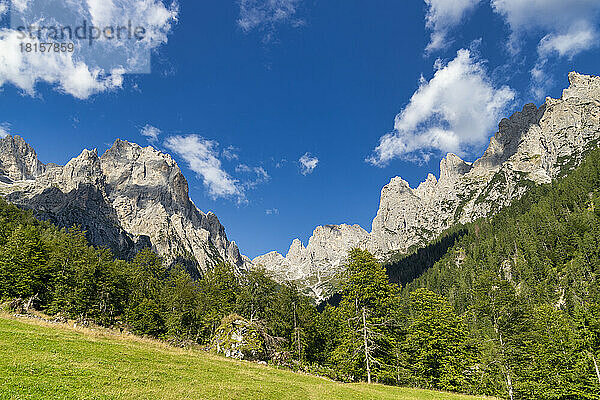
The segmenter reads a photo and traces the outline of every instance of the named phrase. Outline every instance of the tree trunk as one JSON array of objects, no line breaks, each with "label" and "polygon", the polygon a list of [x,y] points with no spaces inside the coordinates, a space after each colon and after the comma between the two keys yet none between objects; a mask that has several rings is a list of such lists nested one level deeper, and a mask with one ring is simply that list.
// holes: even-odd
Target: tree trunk
[{"label": "tree trunk", "polygon": [[293,307],[294,327],[294,334],[297,346],[298,358],[299,361],[301,361],[301,351],[300,334],[297,326],[296,311],[296,303],[293,303]]},{"label": "tree trunk", "polygon": [[598,366],[597,361],[593,353],[591,356],[594,364],[596,373],[599,382],[600,384],[600,371]]},{"label": "tree trunk", "polygon": [[[513,400],[513,390],[512,381],[510,375],[510,371],[509,369],[505,364],[504,367],[506,371],[506,375],[508,392],[510,400]],[[504,343],[502,337],[502,336],[499,332],[499,331],[495,326],[495,329],[499,336],[500,346],[501,344],[501,351],[504,359]]]},{"label": "tree trunk", "polygon": [[30,297],[25,306],[25,313],[29,313],[29,309],[30,309],[32,305],[35,300],[39,300],[38,294],[34,294],[36,295]]},{"label": "tree trunk", "polygon": [[362,311],[363,327],[363,332],[364,346],[366,365],[368,384],[371,384],[371,379],[370,360],[368,346],[367,334],[366,317],[366,311],[364,307]]},{"label": "tree trunk", "polygon": [[507,381],[509,392],[509,396],[510,400],[513,400],[513,390],[512,383],[510,375],[510,373],[507,369],[506,375],[507,377]]}]

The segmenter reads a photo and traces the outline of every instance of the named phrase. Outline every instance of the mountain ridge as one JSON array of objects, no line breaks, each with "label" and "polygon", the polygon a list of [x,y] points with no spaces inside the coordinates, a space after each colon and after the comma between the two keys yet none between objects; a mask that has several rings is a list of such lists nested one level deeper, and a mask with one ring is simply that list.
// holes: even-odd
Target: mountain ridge
[{"label": "mountain ridge", "polygon": [[275,279],[283,281],[290,277],[319,301],[332,293],[332,282],[344,265],[346,253],[353,247],[367,249],[381,259],[395,253],[406,253],[411,249],[428,243],[448,228],[458,223],[466,223],[495,213],[523,195],[531,185],[548,183],[559,176],[563,170],[577,166],[589,150],[596,147],[600,138],[600,77],[572,73],[568,74],[570,86],[564,90],[560,99],[547,98],[544,104],[538,108],[535,104],[527,104],[519,111],[499,122],[499,128],[482,156],[471,164],[451,153],[440,161],[440,178],[431,174],[415,189],[400,177],[395,177],[382,189],[380,205],[370,233],[358,225],[330,225],[316,228],[306,247],[296,238],[285,257],[276,251],[254,258],[253,263],[271,273]]},{"label": "mountain ridge", "polygon": [[79,225],[87,231],[88,237],[93,244],[112,248],[118,255],[128,258],[144,247],[151,247],[169,262],[179,262],[191,267],[199,274],[220,262],[227,261],[239,269],[246,269],[249,265],[249,259],[241,255],[235,243],[228,240],[224,228],[215,214],[202,212],[189,197],[188,183],[179,167],[172,157],[151,147],[144,147],[119,139],[101,156],[94,150],[84,150],[65,165],[44,164],[39,161],[34,149],[19,135],[5,137],[0,142],[0,192],[8,201],[27,209],[32,209],[39,218],[48,220],[64,227]]}]

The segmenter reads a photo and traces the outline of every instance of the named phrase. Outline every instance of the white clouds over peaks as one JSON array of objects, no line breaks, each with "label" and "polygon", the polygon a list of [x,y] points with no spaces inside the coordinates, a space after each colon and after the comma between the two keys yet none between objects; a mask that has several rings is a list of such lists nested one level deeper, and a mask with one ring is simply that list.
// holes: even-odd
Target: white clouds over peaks
[{"label": "white clouds over peaks", "polygon": [[[259,185],[268,183],[271,178],[268,172],[261,166],[255,167],[240,163],[235,168],[236,178],[228,172],[223,164],[222,159],[229,161],[235,160],[225,156],[226,152],[221,152],[216,141],[208,140],[198,135],[171,136],[166,139],[164,145],[184,160],[188,167],[200,177],[209,194],[213,199],[224,198],[236,199],[239,204],[248,203],[246,195],[251,190],[256,189]],[[237,158],[237,149],[231,146],[225,149],[235,149]]]},{"label": "white clouds over peaks", "polygon": [[[58,28],[53,32],[61,32],[65,26],[75,31],[85,20],[89,30],[93,24],[102,29],[109,27],[126,27],[131,22],[133,27],[143,27],[146,33],[142,39],[115,39],[111,40],[101,37],[92,44],[74,37],[69,40],[56,40],[45,36],[52,30],[46,29],[40,38],[19,33],[16,29],[0,29],[0,87],[10,83],[30,95],[35,95],[38,84],[43,82],[50,85],[59,91],[80,99],[86,99],[95,94],[121,88],[123,84],[124,74],[150,72],[150,51],[167,42],[167,36],[177,18],[178,8],[177,3],[173,3],[168,7],[160,0],[87,0],[82,2],[74,1],[44,0],[13,0],[13,22],[26,27],[32,24]],[[39,51],[23,52],[21,45],[39,46],[39,42],[74,42],[74,52],[56,51]],[[46,15],[47,10],[53,10],[57,15]]]},{"label": "white clouds over peaks", "polygon": [[453,152],[464,156],[474,147],[483,145],[494,130],[503,112],[515,97],[515,93],[506,85],[497,89],[487,74],[483,63],[471,55],[469,50],[463,49],[457,52],[457,57],[445,65],[438,60],[434,77],[429,82],[422,78],[418,89],[411,98],[410,102],[396,118],[394,132],[383,136],[373,155],[367,161],[378,166],[383,166],[393,159],[400,158],[415,160],[427,160],[432,151],[439,152]]},{"label": "white clouds over peaks", "polygon": [[598,46],[600,35],[598,28],[600,21],[600,1],[594,0],[491,0],[492,6],[496,12],[504,17],[512,32],[510,43],[511,50],[516,53],[520,48],[520,41],[526,36],[534,36],[538,41],[538,60],[535,67],[531,70],[533,81],[533,91],[539,98],[544,91],[550,79],[545,71],[550,58],[554,56],[571,58],[580,53]]},{"label": "white clouds over peaks", "polygon": [[431,36],[431,40],[426,49],[428,53],[436,50],[443,49],[447,44],[447,36],[450,30],[461,23],[468,13],[474,9],[481,0],[424,0],[428,8],[426,18],[426,27],[432,31]]},{"label": "white clouds over peaks", "polygon": [[305,153],[299,160],[300,166],[300,170],[301,174],[306,176],[310,174],[314,171],[317,166],[319,162],[318,158],[313,156],[309,153]]},{"label": "white clouds over peaks", "polygon": [[165,146],[174,152],[185,160],[189,168],[201,177],[206,188],[213,199],[232,197],[236,198],[241,202],[245,200],[245,196],[239,184],[239,181],[231,177],[227,172],[223,170],[221,162],[217,157],[219,153],[216,142],[207,140],[197,135],[189,135],[187,136],[176,136],[170,137],[165,141]]}]

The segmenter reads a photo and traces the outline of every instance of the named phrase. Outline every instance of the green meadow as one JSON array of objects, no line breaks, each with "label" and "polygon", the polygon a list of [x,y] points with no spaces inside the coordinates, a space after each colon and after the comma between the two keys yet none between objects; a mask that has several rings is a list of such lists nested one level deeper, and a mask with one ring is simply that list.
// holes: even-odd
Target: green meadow
[{"label": "green meadow", "polygon": [[117,333],[106,330],[80,329],[64,325],[52,325],[34,320],[11,319],[5,316],[0,318],[0,399],[253,399],[346,399],[443,400],[476,399],[472,397],[445,393],[365,384],[341,384],[317,377],[247,362],[240,362],[218,357],[199,350],[188,350],[170,347],[160,342]]}]

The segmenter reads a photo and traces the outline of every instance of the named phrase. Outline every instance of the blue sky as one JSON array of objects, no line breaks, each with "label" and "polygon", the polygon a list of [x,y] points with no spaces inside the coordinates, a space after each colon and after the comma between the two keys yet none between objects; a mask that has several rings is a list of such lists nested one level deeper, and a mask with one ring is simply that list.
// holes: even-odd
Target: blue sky
[{"label": "blue sky", "polygon": [[[571,70],[598,75],[600,4],[597,0],[465,0],[387,1],[243,0],[161,2],[157,0],[113,0],[128,16],[152,25],[154,36],[140,44],[153,53],[151,74],[128,74],[126,69],[100,70],[87,59],[66,59],[56,63],[20,58],[9,25],[9,2],[0,1],[4,27],[0,32],[0,131],[21,135],[35,147],[42,162],[65,163],[85,148],[97,148],[101,154],[118,137],[172,153],[188,177],[191,197],[202,211],[214,211],[243,252],[251,258],[272,250],[284,252],[296,236],[305,242],[318,224],[358,223],[368,230],[377,211],[381,189],[393,176],[401,176],[415,186],[431,172],[439,174],[439,160],[450,150],[471,161],[483,152],[500,119],[530,102],[541,104],[545,95],[559,97]],[[92,18],[111,18],[96,0],[85,0]],[[14,0],[12,11],[27,1]]]}]

